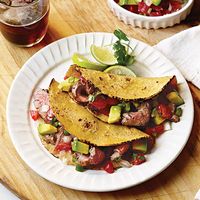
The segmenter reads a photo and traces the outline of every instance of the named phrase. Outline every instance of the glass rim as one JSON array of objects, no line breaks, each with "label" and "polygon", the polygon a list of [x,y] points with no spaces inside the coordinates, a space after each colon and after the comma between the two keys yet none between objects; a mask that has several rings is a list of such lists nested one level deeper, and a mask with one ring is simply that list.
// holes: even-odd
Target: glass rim
[{"label": "glass rim", "polygon": [[0,5],[4,6],[8,8],[21,8],[30,6],[42,0],[34,0],[33,2],[25,4],[26,5],[16,5],[18,6],[7,5],[7,4],[0,1]]}]

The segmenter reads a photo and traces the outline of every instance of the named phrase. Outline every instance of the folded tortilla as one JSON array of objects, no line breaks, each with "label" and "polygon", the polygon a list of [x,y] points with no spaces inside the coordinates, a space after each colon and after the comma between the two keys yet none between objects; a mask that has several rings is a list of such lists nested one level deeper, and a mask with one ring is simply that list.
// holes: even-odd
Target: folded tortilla
[{"label": "folded tortilla", "polygon": [[101,91],[101,93],[106,95],[110,97],[114,97],[125,100],[144,100],[149,99],[155,96],[161,92],[170,81],[173,77],[174,76],[156,77],[140,77],[124,76],[113,74],[111,74],[99,71],[81,68],[75,65],[72,65],[69,69],[67,73],[67,76],[77,76],[78,73],[82,76],[87,80],[91,82],[97,88]]},{"label": "folded tortilla", "polygon": [[123,126],[111,124],[108,124],[96,118],[82,106],[81,106],[76,103],[70,98],[69,94],[62,91],[58,89],[58,82],[52,79],[49,89],[50,106],[54,113],[56,118],[61,122],[65,129],[75,136],[80,140],[85,141],[94,145],[101,146],[111,146],[138,139],[143,138],[147,138],[150,136],[135,128],[131,128]]}]

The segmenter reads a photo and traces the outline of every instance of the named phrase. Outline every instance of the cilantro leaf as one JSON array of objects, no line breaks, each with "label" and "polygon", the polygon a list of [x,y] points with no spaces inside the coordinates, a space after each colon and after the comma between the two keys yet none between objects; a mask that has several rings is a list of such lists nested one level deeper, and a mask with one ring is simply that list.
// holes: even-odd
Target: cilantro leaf
[{"label": "cilantro leaf", "polygon": [[[132,54],[132,52],[130,55],[128,51],[130,47],[127,43],[124,42],[130,41],[129,40],[124,32],[123,32],[119,29],[118,29],[114,31],[114,35],[119,39],[113,44],[114,55],[117,59],[118,64],[121,65],[125,66],[126,65],[132,65],[134,63],[135,59],[135,58]],[[124,41],[123,43],[121,42]]]},{"label": "cilantro leaf", "polygon": [[114,35],[120,40],[129,41],[129,40],[124,32],[119,29],[117,29],[114,31]]}]

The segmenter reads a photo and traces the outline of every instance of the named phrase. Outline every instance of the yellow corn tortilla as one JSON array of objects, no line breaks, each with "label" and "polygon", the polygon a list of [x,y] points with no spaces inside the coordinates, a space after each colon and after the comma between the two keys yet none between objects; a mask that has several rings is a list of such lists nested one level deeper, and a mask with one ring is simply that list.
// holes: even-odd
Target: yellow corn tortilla
[{"label": "yellow corn tortilla", "polygon": [[145,99],[143,100],[149,99],[155,96],[160,93],[163,89],[170,81],[173,77],[174,76],[156,77],[140,77],[124,76],[112,74],[109,74],[104,72],[93,70],[81,68],[75,65],[72,65],[69,69],[67,73],[67,76],[72,76],[79,71],[82,76],[87,80],[94,84],[94,86],[98,88],[101,92],[102,93],[109,96],[110,97],[115,97],[120,99],[129,100],[140,100]]},{"label": "yellow corn tortilla", "polygon": [[98,146],[110,146],[115,145],[134,140],[142,138],[147,138],[150,136],[135,128],[130,128],[123,126],[118,125],[108,124],[96,118],[82,106],[81,106],[76,103],[70,98],[69,94],[62,91],[58,89],[58,83],[53,79],[50,85],[49,90],[50,105],[57,119],[61,122],[65,129],[75,136],[80,140],[85,141]]}]

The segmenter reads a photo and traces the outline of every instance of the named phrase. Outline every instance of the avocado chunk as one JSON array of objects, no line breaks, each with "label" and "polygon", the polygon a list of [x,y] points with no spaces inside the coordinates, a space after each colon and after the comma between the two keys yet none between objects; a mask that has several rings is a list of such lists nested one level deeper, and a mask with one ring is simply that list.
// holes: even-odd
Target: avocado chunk
[{"label": "avocado chunk", "polygon": [[132,148],[133,150],[138,152],[145,153],[147,152],[148,148],[147,140],[145,139],[139,139],[141,140],[136,140],[132,142]]},{"label": "avocado chunk", "polygon": [[158,125],[164,122],[166,120],[160,116],[155,107],[152,111],[151,116],[152,118],[153,116],[153,120],[156,125]]},{"label": "avocado chunk", "polygon": [[175,114],[176,116],[181,117],[182,115],[182,107],[181,109],[180,107],[176,109]]},{"label": "avocado chunk", "polygon": [[77,140],[76,140],[72,142],[72,150],[76,152],[78,152],[84,154],[88,154],[89,152],[89,145],[84,143]]},{"label": "avocado chunk", "polygon": [[38,131],[40,135],[45,136],[43,135],[53,134],[57,132],[57,128],[50,124],[44,124],[40,123],[38,126]]},{"label": "avocado chunk", "polygon": [[117,3],[121,6],[126,5],[137,5],[137,1],[135,0],[119,0],[119,3]]},{"label": "avocado chunk", "polygon": [[60,83],[58,86],[58,88],[62,90],[63,91],[64,91],[68,92],[71,88],[79,79],[74,77],[70,77]]},{"label": "avocado chunk", "polygon": [[121,118],[121,110],[122,110],[121,106],[112,106],[110,109],[108,120],[108,123],[113,123],[118,122]]},{"label": "avocado chunk", "polygon": [[158,6],[161,2],[161,0],[152,0],[152,4],[156,6]]},{"label": "avocado chunk", "polygon": [[171,91],[168,95],[167,93],[167,99],[172,103],[176,104],[178,106],[182,105],[183,103],[184,105],[184,101],[178,93],[179,92],[174,91],[172,93]]}]

